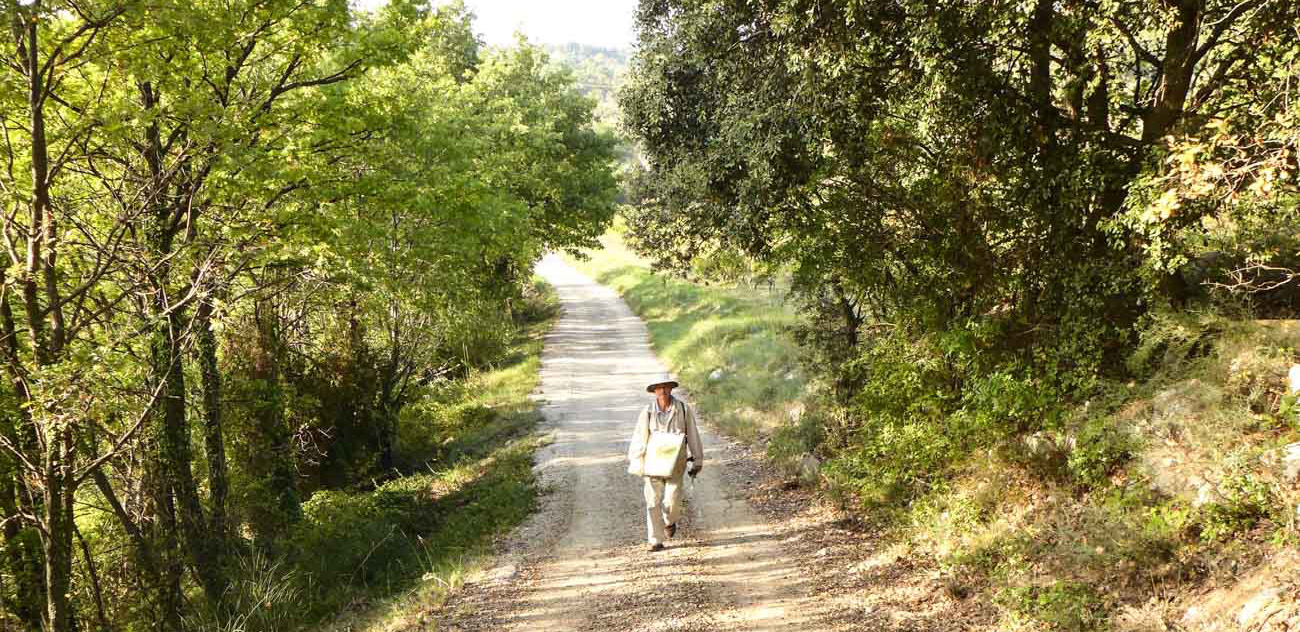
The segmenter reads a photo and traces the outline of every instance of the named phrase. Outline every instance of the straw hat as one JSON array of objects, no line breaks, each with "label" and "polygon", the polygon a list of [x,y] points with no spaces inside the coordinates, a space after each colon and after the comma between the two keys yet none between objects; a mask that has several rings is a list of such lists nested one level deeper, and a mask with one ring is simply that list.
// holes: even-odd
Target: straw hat
[{"label": "straw hat", "polygon": [[660,375],[656,380],[652,382],[645,388],[648,393],[654,393],[655,387],[663,384],[667,384],[674,388],[680,385],[670,374],[665,373]]}]

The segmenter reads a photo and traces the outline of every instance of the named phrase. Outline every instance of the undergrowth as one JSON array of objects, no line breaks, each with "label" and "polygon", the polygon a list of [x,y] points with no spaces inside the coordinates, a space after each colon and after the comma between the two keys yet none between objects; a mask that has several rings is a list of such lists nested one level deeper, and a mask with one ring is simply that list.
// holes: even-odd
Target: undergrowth
[{"label": "undergrowth", "polygon": [[228,601],[232,611],[221,617],[202,613],[188,620],[188,629],[216,632],[275,632],[306,629],[329,629],[374,632],[405,629],[441,600],[488,557],[493,539],[526,519],[536,503],[531,457],[542,440],[533,430],[541,415],[530,396],[538,382],[543,334],[559,311],[552,289],[538,283],[527,301],[519,333],[505,354],[491,365],[475,369],[465,378],[428,384],[421,400],[404,412],[397,449],[400,466],[409,473],[366,489],[318,491],[303,504],[303,518],[292,527],[289,547],[275,552],[253,550],[240,558]]},{"label": "undergrowth", "polygon": [[1300,323],[1250,321],[1206,314],[1171,314],[1152,318],[1130,363],[1140,378],[1125,383],[1099,384],[1090,400],[1061,407],[1061,423],[1046,430],[1014,437],[989,454],[972,454],[951,467],[953,473],[895,512],[894,536],[937,555],[952,594],[985,594],[999,606],[1006,629],[1096,630],[1147,629],[1169,613],[1149,611],[1153,602],[1172,609],[1179,598],[1202,584],[1232,591],[1241,569],[1266,558],[1274,545],[1295,540],[1296,488],[1285,480],[1280,459],[1285,446],[1300,440],[1300,429],[1288,419],[1285,371],[1295,361]]},{"label": "undergrowth", "polygon": [[647,323],[654,348],[680,376],[709,420],[733,437],[766,443],[769,455],[791,465],[810,452],[824,458],[819,481],[832,496],[884,527],[883,536],[934,555],[943,571],[945,588],[955,597],[996,603],[1003,629],[1097,630],[1157,628],[1180,595],[1199,585],[1232,586],[1235,578],[1225,570],[1259,561],[1273,545],[1296,541],[1296,488],[1282,479],[1281,451],[1300,440],[1300,407],[1285,391],[1286,369],[1300,359],[1300,322],[1254,321],[1244,315],[1210,311],[1160,312],[1149,319],[1121,377],[1089,376],[1058,392],[1030,370],[958,368],[981,378],[977,383],[953,385],[954,365],[982,343],[978,332],[915,342],[882,338],[837,373],[857,380],[858,393],[846,409],[816,404],[815,377],[798,368],[805,353],[791,332],[800,317],[777,297],[752,288],[698,284],[657,275],[625,247],[616,231],[603,239],[606,248],[575,264],[595,279],[614,288]]}]

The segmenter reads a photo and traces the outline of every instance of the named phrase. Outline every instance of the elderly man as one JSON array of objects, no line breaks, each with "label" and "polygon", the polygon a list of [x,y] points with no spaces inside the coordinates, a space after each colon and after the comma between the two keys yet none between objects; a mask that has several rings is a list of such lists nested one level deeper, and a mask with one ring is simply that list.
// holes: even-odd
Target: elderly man
[{"label": "elderly man", "polygon": [[[646,391],[655,394],[655,399],[644,408],[639,415],[628,452],[629,472],[643,476],[647,515],[647,531],[650,551],[664,550],[664,540],[675,535],[680,508],[680,496],[684,474],[690,461],[689,473],[693,478],[702,469],[704,457],[694,412],[688,404],[672,395],[672,390],[679,384],[670,377],[665,377],[648,385]],[[666,464],[654,462],[665,455],[672,460]],[[676,457],[671,456],[675,447]]]}]

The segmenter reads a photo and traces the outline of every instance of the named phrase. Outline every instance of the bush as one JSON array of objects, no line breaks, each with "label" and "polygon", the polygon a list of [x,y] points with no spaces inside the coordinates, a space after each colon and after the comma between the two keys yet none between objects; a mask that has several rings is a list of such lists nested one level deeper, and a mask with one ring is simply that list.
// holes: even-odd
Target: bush
[{"label": "bush", "polygon": [[1096,487],[1101,485],[1122,465],[1128,461],[1138,452],[1140,445],[1136,437],[1120,428],[1109,417],[1089,418],[1075,434],[1075,444],[1068,457],[1067,468],[1073,480],[1087,487]]},{"label": "bush", "polygon": [[826,443],[835,453],[827,471],[832,480],[867,498],[887,503],[913,496],[950,475],[953,467],[964,462],[974,451],[1002,446],[1023,432],[1060,426],[1062,394],[1057,386],[1014,361],[984,367],[978,359],[981,334],[963,330],[934,339],[910,339],[901,333],[889,333],[865,342],[859,355],[840,370],[840,382],[853,393],[843,407],[844,422],[834,423],[838,410],[827,414]]},{"label": "bush", "polygon": [[805,455],[815,454],[825,440],[825,423],[824,414],[819,408],[805,412],[797,421],[778,428],[773,434],[767,446],[767,456],[777,463],[788,468],[796,467]]},{"label": "bush", "polygon": [[299,566],[323,585],[334,587],[336,591],[344,591],[382,577],[391,563],[399,558],[405,549],[397,524],[413,522],[400,514],[400,504],[390,496],[383,505],[375,494],[321,490],[303,505],[304,519],[294,527],[291,539]]},{"label": "bush", "polygon": [[1200,507],[1195,516],[1202,540],[1209,542],[1219,542],[1252,529],[1266,520],[1277,520],[1281,517],[1282,503],[1273,486],[1258,474],[1236,462],[1234,469],[1219,483],[1220,499]]},{"label": "bush", "polygon": [[523,289],[523,299],[516,308],[515,315],[517,322],[524,324],[540,323],[555,317],[561,309],[558,295],[541,278],[535,278]]},{"label": "bush", "polygon": [[1294,431],[1300,431],[1300,396],[1294,393],[1283,396],[1279,408],[1278,417],[1281,422]]},{"label": "bush", "polygon": [[463,453],[466,440],[472,442],[475,437],[494,428],[493,422],[499,415],[490,408],[478,402],[458,400],[465,395],[458,386],[448,386],[449,393],[430,394],[404,412],[402,421],[399,425],[395,458],[399,469],[405,472],[418,472],[432,463],[445,463]]},{"label": "bush", "polygon": [[1150,313],[1138,336],[1138,343],[1127,361],[1129,371],[1139,377],[1150,377],[1160,370],[1173,371],[1185,366],[1189,362],[1209,354],[1228,325],[1221,315],[1205,311],[1163,311]]},{"label": "bush", "polygon": [[1094,632],[1109,628],[1105,604],[1094,587],[1075,581],[1059,581],[1047,586],[1027,586],[1006,588],[999,596],[998,603],[1018,616],[1045,623],[1051,630],[1063,632]]}]

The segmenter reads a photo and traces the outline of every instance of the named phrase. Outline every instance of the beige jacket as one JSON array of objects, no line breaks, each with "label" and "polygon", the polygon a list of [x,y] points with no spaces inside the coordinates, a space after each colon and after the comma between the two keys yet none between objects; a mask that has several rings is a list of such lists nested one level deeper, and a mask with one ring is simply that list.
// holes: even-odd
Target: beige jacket
[{"label": "beige jacket", "polygon": [[654,400],[640,412],[628,449],[628,458],[631,463],[643,462],[651,431],[686,433],[687,450],[682,451],[672,477],[679,478],[685,472],[688,453],[694,458],[696,467],[702,467],[705,460],[694,411],[686,402],[673,396],[673,403],[669,412],[662,415],[658,413],[658,404]]}]

